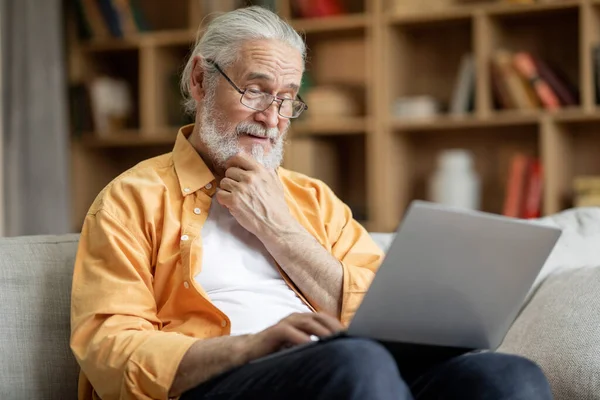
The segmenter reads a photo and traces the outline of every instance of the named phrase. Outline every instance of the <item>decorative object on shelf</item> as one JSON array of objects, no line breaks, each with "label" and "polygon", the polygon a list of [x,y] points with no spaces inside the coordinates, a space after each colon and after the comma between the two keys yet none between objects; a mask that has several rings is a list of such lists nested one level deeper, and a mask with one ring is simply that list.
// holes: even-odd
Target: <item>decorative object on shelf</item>
[{"label": "decorative object on shelf", "polygon": [[290,0],[293,14],[296,18],[318,18],[339,15],[343,14],[347,12],[345,8],[340,0]]},{"label": "decorative object on shelf", "polygon": [[465,115],[473,111],[475,99],[475,82],[476,74],[475,61],[472,53],[468,53],[463,55],[460,66],[452,96],[449,112],[453,115]]},{"label": "decorative object on shelf", "polygon": [[109,37],[121,37],[151,30],[140,5],[139,0],[73,0],[77,16],[78,28],[80,37],[87,39],[101,39]]},{"label": "decorative object on shelf", "polygon": [[304,99],[310,107],[310,112],[305,113],[305,118],[310,119],[326,119],[334,117],[352,117],[360,115],[360,105],[354,92],[353,88],[343,85],[318,85],[310,87],[306,90]]},{"label": "decorative object on shelf", "polygon": [[509,174],[506,189],[506,193],[503,214],[510,217],[527,219],[538,218],[541,214],[541,203],[543,191],[543,172],[541,163],[539,159],[522,154],[515,154],[511,161]]},{"label": "decorative object on shelf", "polygon": [[96,134],[103,136],[122,130],[126,128],[133,112],[132,96],[130,87],[127,81],[104,76],[94,79],[90,84],[90,90],[91,106],[95,131]]},{"label": "decorative object on shelf", "polygon": [[574,207],[600,207],[600,176],[585,175],[576,177],[573,182],[574,198]]},{"label": "decorative object on shelf", "polygon": [[480,209],[481,194],[480,193],[480,179],[474,169],[473,156],[468,150],[460,149],[444,150],[438,157],[438,164],[437,169],[430,180],[430,200],[438,203],[460,208],[476,210]]},{"label": "decorative object on shelf", "polygon": [[392,106],[392,115],[398,118],[405,119],[425,119],[437,116],[442,112],[442,105],[440,101],[431,96],[423,95],[424,96],[401,97],[397,99]]}]

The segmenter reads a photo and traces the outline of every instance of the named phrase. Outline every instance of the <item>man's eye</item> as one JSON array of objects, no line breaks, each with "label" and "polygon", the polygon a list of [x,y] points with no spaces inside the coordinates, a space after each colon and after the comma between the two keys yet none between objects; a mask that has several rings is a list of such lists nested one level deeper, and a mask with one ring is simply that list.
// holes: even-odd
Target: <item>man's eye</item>
[{"label": "man's eye", "polygon": [[258,90],[252,89],[247,89],[246,94],[247,97],[252,98],[258,98],[262,96],[262,92]]}]

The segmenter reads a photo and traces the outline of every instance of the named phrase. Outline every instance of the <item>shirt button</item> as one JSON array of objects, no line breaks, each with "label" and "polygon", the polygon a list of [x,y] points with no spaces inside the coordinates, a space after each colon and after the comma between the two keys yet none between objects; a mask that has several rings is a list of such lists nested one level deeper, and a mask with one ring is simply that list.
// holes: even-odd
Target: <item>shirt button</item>
[{"label": "shirt button", "polygon": [[191,189],[187,187],[182,190],[186,193],[188,193],[192,190]]},{"label": "shirt button", "polygon": [[199,208],[195,208],[194,210],[194,214],[198,215],[201,214],[201,209]]},{"label": "shirt button", "polygon": [[181,238],[182,241],[187,241],[189,238],[189,236],[187,235],[182,235]]},{"label": "shirt button", "polygon": [[189,283],[186,281],[184,281],[183,286],[187,289],[189,289]]},{"label": "shirt button", "polygon": [[224,329],[227,325],[227,322],[228,321],[224,320],[221,322],[221,325]]},{"label": "shirt button", "polygon": [[213,186],[212,183],[209,183],[205,185],[205,188],[208,190],[212,189]]}]

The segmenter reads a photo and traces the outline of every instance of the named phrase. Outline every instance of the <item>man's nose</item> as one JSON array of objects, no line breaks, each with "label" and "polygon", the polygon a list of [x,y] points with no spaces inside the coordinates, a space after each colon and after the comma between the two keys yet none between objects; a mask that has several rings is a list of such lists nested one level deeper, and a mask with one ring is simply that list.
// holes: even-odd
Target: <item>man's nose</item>
[{"label": "man's nose", "polygon": [[279,116],[278,112],[279,108],[279,104],[277,101],[273,101],[273,102],[266,110],[257,113],[257,119],[265,124],[267,128],[274,128],[278,126],[279,120]]}]

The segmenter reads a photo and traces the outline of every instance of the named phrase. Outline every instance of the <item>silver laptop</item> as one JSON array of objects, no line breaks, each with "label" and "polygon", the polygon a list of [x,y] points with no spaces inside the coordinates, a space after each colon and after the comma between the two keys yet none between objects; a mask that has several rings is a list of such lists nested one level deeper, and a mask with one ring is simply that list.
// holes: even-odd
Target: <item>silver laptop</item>
[{"label": "silver laptop", "polygon": [[458,210],[427,202],[415,201],[411,205],[372,284],[350,325],[347,334],[395,342],[477,349],[494,349],[499,346],[518,313],[534,281],[562,233],[559,229],[534,224],[530,222],[479,212]]}]

